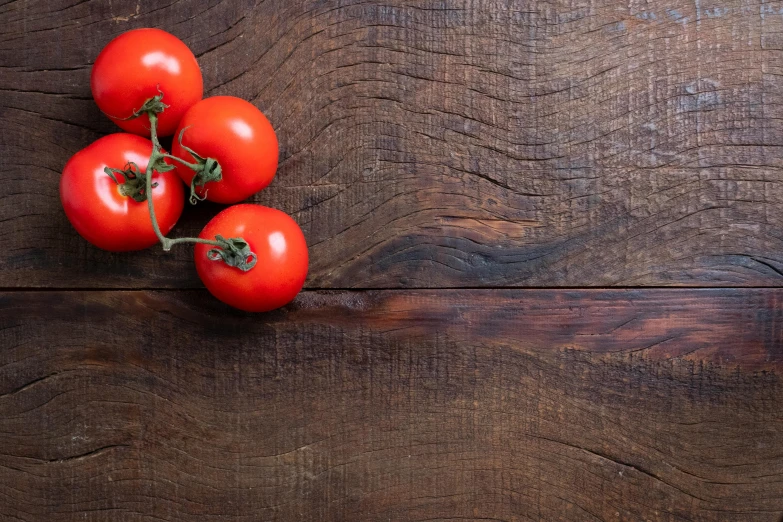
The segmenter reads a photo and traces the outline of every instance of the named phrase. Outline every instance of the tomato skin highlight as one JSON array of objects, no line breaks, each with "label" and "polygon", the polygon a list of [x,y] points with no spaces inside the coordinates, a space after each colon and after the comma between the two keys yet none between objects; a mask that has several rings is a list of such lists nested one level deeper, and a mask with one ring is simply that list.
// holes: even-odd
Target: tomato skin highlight
[{"label": "tomato skin highlight", "polygon": [[[269,120],[252,104],[239,98],[228,96],[217,96],[204,99],[193,106],[183,117],[177,130],[171,154],[191,163],[195,160],[178,142],[179,133],[184,129],[182,143],[203,157],[216,158],[222,169],[222,180],[208,183],[198,191],[200,196],[214,202],[226,204],[237,203],[250,197],[270,184],[277,170],[279,150],[277,137]],[[194,170],[178,164],[176,170],[185,183],[189,186],[194,176]]]},{"label": "tomato skin highlight", "polygon": [[[130,197],[121,195],[118,185],[104,172],[104,167],[124,169],[128,162],[135,162],[141,170],[145,170],[152,151],[152,141],[133,134],[117,133],[100,138],[71,157],[64,167],[59,186],[61,201],[67,217],[78,233],[89,242],[101,249],[116,252],[139,250],[152,246],[159,241],[153,230],[146,201],[138,203]],[[152,189],[153,201],[161,230],[164,235],[171,230],[181,215],[184,205],[184,188],[180,179],[173,171],[163,173],[153,172],[152,181],[158,185]],[[123,182],[123,175],[116,175],[118,181]]]},{"label": "tomato skin highlight", "polygon": [[247,272],[218,261],[211,260],[206,256],[212,246],[196,243],[194,253],[197,272],[205,286],[216,298],[233,307],[250,312],[261,312],[273,310],[290,302],[299,293],[306,279],[309,261],[306,240],[298,224],[282,211],[254,204],[242,204],[229,207],[218,214],[206,225],[199,236],[203,239],[214,239],[217,234],[227,239],[241,237],[246,240],[257,257],[257,264]]},{"label": "tomato skin highlight", "polygon": [[118,36],[106,45],[97,57],[91,72],[91,89],[95,100],[100,109],[121,128],[127,132],[150,137],[149,122],[145,115],[129,120],[121,120],[129,117],[149,99],[163,92],[163,103],[169,105],[158,117],[158,136],[172,135],[185,112],[203,97],[203,77],[195,56],[183,42],[171,34],[159,29],[145,28],[128,31]]}]

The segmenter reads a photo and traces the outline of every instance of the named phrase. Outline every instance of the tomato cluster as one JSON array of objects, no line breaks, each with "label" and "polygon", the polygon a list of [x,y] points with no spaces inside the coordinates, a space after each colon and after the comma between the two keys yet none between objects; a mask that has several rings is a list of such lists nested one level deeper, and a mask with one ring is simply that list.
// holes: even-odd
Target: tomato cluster
[{"label": "tomato cluster", "polygon": [[[190,203],[205,199],[224,204],[238,204],[270,184],[278,167],[278,141],[271,123],[254,105],[232,96],[203,97],[203,78],[195,56],[181,40],[159,29],[136,29],[119,35],[100,52],[91,71],[91,90],[98,107],[125,132],[105,136],[75,154],[65,165],[60,183],[60,195],[66,215],[80,236],[99,248],[115,252],[145,249],[160,241],[165,251],[182,242],[194,242],[196,270],[208,290],[223,302],[245,311],[268,311],[289,303],[303,287],[309,265],[305,237],[296,222],[282,211],[254,204],[241,204],[228,207],[212,219],[197,238],[166,238],[183,211],[185,195],[184,183],[190,186]],[[174,135],[171,155],[161,148],[157,137]]]}]

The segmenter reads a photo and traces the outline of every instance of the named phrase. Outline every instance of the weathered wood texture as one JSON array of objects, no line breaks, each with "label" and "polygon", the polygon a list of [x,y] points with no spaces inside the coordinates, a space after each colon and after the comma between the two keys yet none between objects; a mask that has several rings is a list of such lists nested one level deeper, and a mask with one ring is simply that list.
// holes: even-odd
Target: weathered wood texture
[{"label": "weathered wood texture", "polygon": [[[282,165],[275,183],[255,200],[290,211],[302,225],[312,249],[311,288],[530,285],[780,285],[783,266],[783,225],[781,63],[783,4],[739,0],[659,1],[577,0],[326,1],[250,0],[111,1],[32,0],[5,2],[0,8],[0,174],[2,184],[0,286],[197,287],[187,248],[164,260],[157,254],[111,256],[87,246],[69,227],[58,205],[56,180],[69,155],[113,128],[90,101],[89,68],[99,50],[114,36],[132,27],[160,26],[183,38],[198,55],[209,94],[232,94],[250,100],[267,113],[280,135]],[[212,206],[185,217],[179,233],[195,232],[217,208]]]},{"label": "weathered wood texture", "polygon": [[783,340],[783,290],[457,291],[305,292],[289,309],[262,316],[233,313],[196,291],[94,292],[15,292],[0,294],[0,306],[14,314],[0,314],[0,520],[174,521],[213,520],[369,521],[468,520],[777,521],[783,511]]},{"label": "weathered wood texture", "polygon": [[[742,1],[492,0],[175,0],[0,0],[0,240],[0,441],[0,521],[165,521],[678,520],[779,522],[783,509],[783,289],[603,290],[411,290],[420,287],[651,285],[778,286],[783,272],[782,99],[783,4]],[[89,247],[69,226],[58,204],[57,181],[68,156],[113,128],[90,100],[88,71],[99,50],[116,34],[142,25],[162,27],[185,40],[199,57],[209,94],[231,94],[250,100],[268,114],[281,140],[281,167],[275,183],[254,200],[283,209],[301,223],[311,248],[310,288],[398,288],[384,291],[306,292],[284,311],[252,316],[230,310],[200,290],[188,249],[113,255]],[[207,204],[187,213],[177,233],[194,234],[220,207]],[[129,289],[137,291],[24,291],[29,287]]]}]

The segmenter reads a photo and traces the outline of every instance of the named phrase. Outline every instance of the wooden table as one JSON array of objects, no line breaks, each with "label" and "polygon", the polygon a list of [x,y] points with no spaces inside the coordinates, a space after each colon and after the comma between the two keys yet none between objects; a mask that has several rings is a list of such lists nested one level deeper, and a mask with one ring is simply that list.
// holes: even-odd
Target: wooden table
[{"label": "wooden table", "polygon": [[[0,521],[422,521],[427,520],[778,521],[783,513],[783,148],[783,3],[736,0],[550,0],[176,0],[2,0],[0,14]],[[311,265],[306,289],[291,306],[260,316],[237,312],[210,298],[195,274],[190,248],[113,255],[91,247],[71,229],[60,207],[57,180],[70,155],[115,128],[95,107],[89,89],[90,66],[101,48],[123,30],[159,26],[182,38],[198,55],[208,95],[235,95],[251,101],[268,115],[280,137],[281,165],[274,183],[253,200],[287,211],[301,224],[310,245]],[[202,203],[183,217],[176,234],[194,234],[222,207]]]}]

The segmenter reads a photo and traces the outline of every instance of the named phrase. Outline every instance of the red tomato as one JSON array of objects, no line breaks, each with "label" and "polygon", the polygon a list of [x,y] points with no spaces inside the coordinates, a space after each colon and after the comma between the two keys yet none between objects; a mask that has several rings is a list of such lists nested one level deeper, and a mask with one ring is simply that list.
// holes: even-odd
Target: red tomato
[{"label": "red tomato", "polygon": [[[92,244],[103,249],[116,252],[138,250],[154,245],[158,240],[154,233],[148,211],[147,202],[138,202],[130,197],[122,195],[119,187],[104,171],[104,167],[124,169],[128,162],[135,162],[143,173],[152,151],[152,142],[137,135],[118,133],[103,137],[75,154],[65,165],[60,182],[60,196],[66,215],[79,234]],[[184,189],[181,181],[173,171],[163,173],[153,172],[153,183],[159,184],[152,189],[153,200],[161,231],[165,234],[171,230],[180,216],[184,205]],[[124,182],[123,175],[117,175],[117,181]]]},{"label": "red tomato", "polygon": [[[193,164],[195,158],[178,143],[179,132],[184,129],[182,143],[204,158],[212,158],[218,161],[222,169],[222,180],[208,183],[197,192],[203,197],[205,193],[208,200],[220,203],[235,203],[246,199],[265,187],[272,181],[278,164],[278,141],[272,126],[265,116],[253,105],[239,98],[227,96],[215,96],[200,101],[187,112],[181,121],[172,146],[172,154]],[[194,171],[178,163],[177,170],[183,180],[189,186],[194,176]]]},{"label": "red tomato", "polygon": [[125,131],[146,136],[150,135],[148,118],[144,115],[128,120],[121,120],[129,117],[147,101],[162,92],[162,102],[170,106],[158,115],[158,135],[164,136],[173,134],[180,120],[187,110],[203,97],[203,81],[201,72],[195,57],[188,47],[176,37],[162,30],[147,28],[128,31],[113,39],[99,54],[92,69],[91,86],[93,96],[100,109]]},{"label": "red tomato", "polygon": [[199,276],[209,291],[216,297],[227,304],[245,311],[258,312],[273,310],[290,302],[300,291],[306,279],[308,268],[308,251],[304,235],[296,222],[282,211],[254,204],[242,204],[229,207],[221,212],[208,223],[199,236],[203,239],[213,239],[219,234],[225,239],[242,237],[257,256],[257,264],[246,272],[228,265],[221,260],[211,260],[207,255],[212,246],[201,244],[195,245],[195,263]]}]

